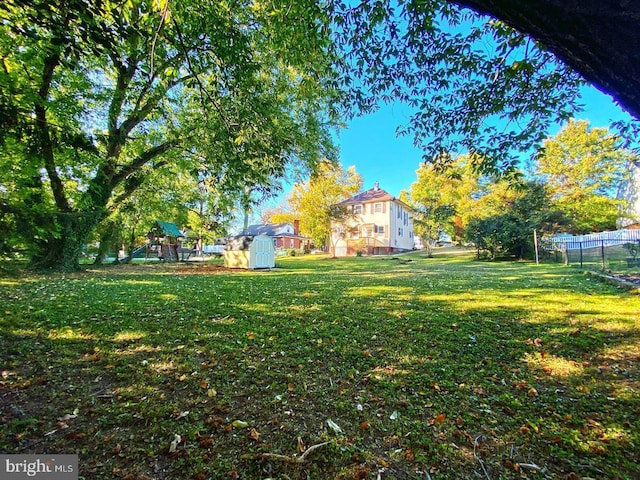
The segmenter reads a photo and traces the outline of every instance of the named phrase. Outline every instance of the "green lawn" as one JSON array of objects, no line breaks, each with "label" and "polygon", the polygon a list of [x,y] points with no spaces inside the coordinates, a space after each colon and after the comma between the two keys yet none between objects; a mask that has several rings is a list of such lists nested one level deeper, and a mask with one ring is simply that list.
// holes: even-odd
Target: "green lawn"
[{"label": "green lawn", "polygon": [[399,260],[387,258],[354,258],[335,260],[324,257],[282,258],[273,272],[228,271],[211,264],[150,264],[92,269],[73,275],[0,277],[1,312],[0,361],[0,452],[8,453],[79,453],[81,477],[88,479],[365,479],[636,478],[640,467],[640,297],[599,282],[563,265],[474,262],[468,255],[440,255],[430,259],[414,253]]}]

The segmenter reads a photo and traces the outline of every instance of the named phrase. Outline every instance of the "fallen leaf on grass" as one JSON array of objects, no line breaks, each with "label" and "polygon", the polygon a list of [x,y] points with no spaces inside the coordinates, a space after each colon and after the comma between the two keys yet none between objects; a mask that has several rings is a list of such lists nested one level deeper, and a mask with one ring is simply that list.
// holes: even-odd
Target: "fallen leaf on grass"
[{"label": "fallen leaf on grass", "polygon": [[199,446],[202,448],[208,448],[212,446],[214,442],[212,437],[211,436],[207,436],[199,440]]},{"label": "fallen leaf on grass", "polygon": [[520,380],[512,383],[512,384],[516,389],[517,390],[522,390],[530,388],[529,384],[525,381],[524,380]]},{"label": "fallen leaf on grass", "polygon": [[260,434],[255,428],[251,428],[251,429],[248,435],[249,437],[250,438],[254,440],[259,440],[260,436]]},{"label": "fallen leaf on grass", "polygon": [[75,433],[71,433],[67,434],[66,438],[69,439],[82,439],[86,437],[86,433],[78,432],[73,432]]},{"label": "fallen leaf on grass", "polygon": [[530,339],[530,338],[525,341],[525,343],[528,345],[533,345],[537,347],[543,346],[542,345],[542,341],[540,338]]},{"label": "fallen leaf on grass", "polygon": [[442,424],[445,420],[446,419],[446,415],[443,413],[441,413],[431,420],[428,424],[431,425],[438,425]]},{"label": "fallen leaf on grass", "polygon": [[306,449],[306,447],[301,437],[297,437],[297,444],[299,452],[303,454]]},{"label": "fallen leaf on grass", "polygon": [[360,423],[360,429],[363,430],[367,430],[371,427],[370,426],[369,422],[365,420]]},{"label": "fallen leaf on grass", "polygon": [[176,434],[174,434],[174,438],[171,442],[169,448],[169,453],[173,453],[176,451],[177,447],[181,441],[182,439],[180,435]]},{"label": "fallen leaf on grass", "polygon": [[245,428],[249,426],[250,425],[246,422],[241,420],[236,420],[232,422],[232,426],[236,428]]},{"label": "fallen leaf on grass", "polygon": [[344,433],[341,427],[335,423],[335,422],[330,419],[327,419],[326,422],[329,427],[337,434],[341,434]]}]

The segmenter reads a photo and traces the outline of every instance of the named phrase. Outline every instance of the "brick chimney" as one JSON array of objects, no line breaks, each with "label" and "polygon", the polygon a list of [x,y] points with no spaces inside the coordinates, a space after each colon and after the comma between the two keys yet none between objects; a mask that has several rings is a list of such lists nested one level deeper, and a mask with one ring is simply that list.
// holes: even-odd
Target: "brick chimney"
[{"label": "brick chimney", "polygon": [[299,220],[297,219],[295,219],[293,224],[294,234],[295,235],[299,235]]}]

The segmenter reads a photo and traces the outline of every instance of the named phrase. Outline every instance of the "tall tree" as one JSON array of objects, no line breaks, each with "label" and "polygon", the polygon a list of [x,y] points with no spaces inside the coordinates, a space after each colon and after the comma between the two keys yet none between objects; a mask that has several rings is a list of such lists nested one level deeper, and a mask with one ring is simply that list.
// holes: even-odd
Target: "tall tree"
[{"label": "tall tree", "polygon": [[454,159],[445,161],[449,165],[443,168],[435,165],[426,163],[421,165],[417,172],[417,178],[410,188],[409,202],[418,213],[414,221],[417,234],[422,238],[426,245],[430,242],[434,242],[445,232],[449,233],[455,239],[462,240],[464,236],[464,229],[475,208],[476,199],[484,194],[487,180],[475,170],[475,165],[482,160],[476,155],[462,155]]},{"label": "tall tree", "polygon": [[532,258],[534,251],[533,234],[536,229],[540,234],[556,232],[566,224],[567,220],[559,211],[553,209],[546,185],[533,181],[514,183],[501,180],[490,185],[487,193],[476,201],[475,214],[469,218],[465,232],[466,240],[474,242],[479,251],[486,251],[492,260],[501,255],[512,256],[518,258]]},{"label": "tall tree", "polygon": [[257,3],[248,0],[233,3],[186,0],[171,2],[70,0],[57,3],[44,0],[7,0],[0,5],[0,111],[2,115],[0,162],[0,205],[3,215],[11,215],[29,246],[33,266],[70,270],[77,269],[81,247],[98,223],[109,216],[148,179],[150,171],[180,162],[187,169],[205,159],[208,170],[218,174],[221,191],[272,185],[271,178],[282,174],[292,161],[312,166],[323,156],[332,154],[330,129],[334,91],[327,16],[314,1]]},{"label": "tall tree", "polygon": [[300,232],[310,237],[316,246],[325,245],[330,236],[330,224],[331,218],[337,218],[343,215],[340,209],[332,208],[341,201],[351,197],[362,189],[362,178],[356,171],[354,167],[350,167],[345,170],[341,166],[325,160],[319,167],[316,173],[312,174],[307,182],[296,183],[290,195],[289,204],[300,220]]},{"label": "tall tree", "polygon": [[590,128],[589,122],[570,120],[556,136],[546,140],[537,158],[537,171],[545,180],[548,185],[556,206],[572,219],[573,229],[576,233],[583,233],[615,229],[617,221],[621,216],[625,201],[616,198],[620,186],[629,178],[629,164],[637,158],[633,153],[622,147],[621,138],[611,134],[606,128]]}]

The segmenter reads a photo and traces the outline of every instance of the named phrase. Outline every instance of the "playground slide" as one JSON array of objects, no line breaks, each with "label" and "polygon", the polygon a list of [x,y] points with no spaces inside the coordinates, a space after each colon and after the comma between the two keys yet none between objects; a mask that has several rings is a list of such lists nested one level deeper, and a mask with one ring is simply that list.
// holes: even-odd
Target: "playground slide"
[{"label": "playground slide", "polygon": [[147,247],[150,246],[150,243],[147,243],[136,249],[132,252],[130,253],[129,257],[132,258],[139,254],[140,253],[144,252]]}]

